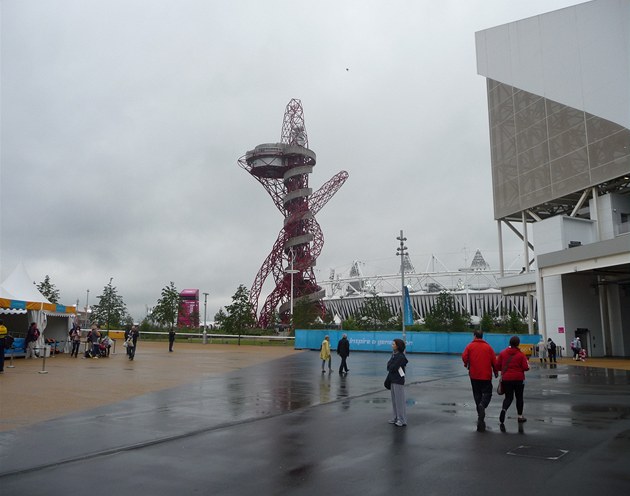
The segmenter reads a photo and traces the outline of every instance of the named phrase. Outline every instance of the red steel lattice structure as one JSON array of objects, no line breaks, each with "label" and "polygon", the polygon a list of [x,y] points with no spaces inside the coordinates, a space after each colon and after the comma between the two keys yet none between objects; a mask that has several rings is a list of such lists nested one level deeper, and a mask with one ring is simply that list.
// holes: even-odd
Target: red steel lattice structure
[{"label": "red steel lattice structure", "polygon": [[[250,291],[250,301],[260,327],[267,328],[272,322],[273,314],[277,307],[282,321],[286,323],[290,320],[291,277],[293,273],[293,303],[303,300],[313,301],[322,316],[325,310],[322,301],[324,290],[317,284],[313,268],[324,244],[323,234],[315,216],[341,187],[349,176],[346,171],[340,171],[315,192],[308,186],[309,176],[316,163],[316,154],[309,149],[301,101],[293,98],[287,105],[284,116],[280,143],[270,143],[258,145],[238,160],[238,164],[255,178],[266,190],[284,217],[284,224],[271,251],[260,268]],[[267,297],[258,316],[259,298],[265,281],[270,274],[274,277],[275,288]],[[294,273],[287,272],[292,266]]]}]

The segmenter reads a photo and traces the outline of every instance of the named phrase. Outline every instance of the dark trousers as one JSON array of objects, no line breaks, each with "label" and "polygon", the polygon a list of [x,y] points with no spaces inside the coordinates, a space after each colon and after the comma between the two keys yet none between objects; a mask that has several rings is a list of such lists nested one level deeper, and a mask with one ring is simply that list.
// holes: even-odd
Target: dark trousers
[{"label": "dark trousers", "polygon": [[172,352],[173,350],[174,339],[173,341],[169,340],[169,352]]},{"label": "dark trousers", "polygon": [[347,366],[346,359],[347,361],[347,356],[341,356],[341,363],[339,369],[339,373],[347,372],[349,370]]},{"label": "dark trousers", "polygon": [[550,363],[556,363],[556,353],[555,349],[554,351],[549,350],[549,359]]},{"label": "dark trousers", "polygon": [[512,403],[514,396],[516,396],[516,405],[518,416],[523,414],[524,401],[523,399],[524,385],[523,381],[507,381],[503,380],[502,382],[505,393],[505,397],[502,405],[502,409],[507,411]]},{"label": "dark trousers", "polygon": [[78,357],[78,354],[80,346],[80,341],[72,341],[72,346],[71,357],[73,356]]},{"label": "dark trousers", "polygon": [[471,382],[474,400],[476,405],[482,404],[484,408],[487,408],[491,400],[493,389],[491,380],[479,380],[470,378]]}]

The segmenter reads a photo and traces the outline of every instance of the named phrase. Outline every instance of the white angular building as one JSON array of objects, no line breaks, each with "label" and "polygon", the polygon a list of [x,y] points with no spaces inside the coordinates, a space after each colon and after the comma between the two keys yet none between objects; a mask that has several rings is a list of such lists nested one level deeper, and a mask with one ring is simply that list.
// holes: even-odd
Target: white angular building
[{"label": "white angular building", "polygon": [[596,0],[475,33],[478,74],[487,78],[494,212],[498,225],[500,252],[505,226],[522,239],[527,265],[519,275],[501,278],[500,284],[504,294],[523,294],[537,301],[540,332],[567,349],[574,336],[578,335],[591,356],[630,356],[630,0]]}]

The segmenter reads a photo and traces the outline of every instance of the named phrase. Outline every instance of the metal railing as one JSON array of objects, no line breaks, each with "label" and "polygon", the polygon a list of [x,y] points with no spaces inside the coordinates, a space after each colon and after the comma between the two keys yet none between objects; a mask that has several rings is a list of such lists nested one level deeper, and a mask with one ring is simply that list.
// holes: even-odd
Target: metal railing
[{"label": "metal railing", "polygon": [[[278,336],[235,334],[210,334],[206,333],[205,336],[211,341],[212,339],[229,340],[244,340],[267,341],[294,341],[294,336]],[[190,338],[188,339],[197,338],[204,339],[204,332],[192,332],[190,333],[176,333],[176,336]],[[139,335],[150,335],[161,336],[168,338],[168,332],[150,331],[141,331]]]}]

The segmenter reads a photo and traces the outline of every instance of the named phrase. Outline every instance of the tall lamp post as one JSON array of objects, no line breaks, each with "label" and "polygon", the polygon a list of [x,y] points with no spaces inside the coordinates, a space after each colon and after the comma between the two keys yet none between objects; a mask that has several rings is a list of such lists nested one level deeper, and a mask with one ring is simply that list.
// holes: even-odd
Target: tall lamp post
[{"label": "tall lamp post", "polygon": [[88,288],[86,291],[86,297],[85,316],[85,321],[84,325],[86,329],[87,328],[89,324],[88,318],[89,300],[89,294],[90,290]]},{"label": "tall lamp post", "polygon": [[400,236],[396,238],[399,242],[400,245],[397,249],[396,255],[400,256],[401,266],[400,264],[401,278],[401,299],[402,329],[402,340],[406,342],[405,312],[405,285],[404,272],[405,274],[404,259],[408,253],[407,248],[404,243],[408,239],[403,236],[403,230],[400,231]]},{"label": "tall lamp post", "polygon": [[207,323],[206,319],[207,301],[207,297],[209,293],[205,292],[203,293],[204,297],[204,318],[203,339],[203,344],[207,344]]},{"label": "tall lamp post", "polygon": [[294,251],[292,246],[290,250],[291,263],[290,268],[285,271],[290,274],[290,329],[293,330],[293,324],[294,302],[294,274],[300,271],[294,269],[294,264],[295,256]]},{"label": "tall lamp post", "polygon": [[110,280],[108,285],[109,287],[109,299],[108,303],[107,324],[107,334],[109,337],[110,323],[111,312],[112,300],[112,289],[111,285],[112,283],[113,277],[110,277]]}]

